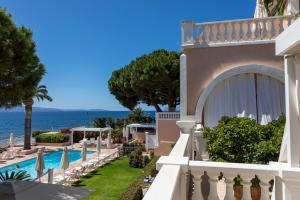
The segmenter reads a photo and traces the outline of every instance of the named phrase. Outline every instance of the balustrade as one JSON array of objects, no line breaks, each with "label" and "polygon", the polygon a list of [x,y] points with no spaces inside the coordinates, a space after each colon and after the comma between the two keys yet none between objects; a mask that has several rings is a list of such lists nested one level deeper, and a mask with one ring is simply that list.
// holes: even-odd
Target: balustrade
[{"label": "balustrade", "polygon": [[213,46],[232,45],[254,43],[259,43],[273,42],[275,38],[287,28],[291,24],[293,20],[293,16],[288,15],[286,16],[280,16],[264,18],[258,18],[242,20],[237,20],[217,22],[207,23],[194,23],[191,21],[184,21],[182,24],[182,46],[185,47],[194,46],[198,47]]}]

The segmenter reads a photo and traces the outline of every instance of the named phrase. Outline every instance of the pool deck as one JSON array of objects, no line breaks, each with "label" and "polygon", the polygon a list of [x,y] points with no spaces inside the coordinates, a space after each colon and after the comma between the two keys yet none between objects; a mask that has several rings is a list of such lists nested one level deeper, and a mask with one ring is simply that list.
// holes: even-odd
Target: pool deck
[{"label": "pool deck", "polygon": [[[33,153],[31,154],[18,157],[17,157],[11,160],[5,160],[4,164],[2,161],[1,159],[0,161],[0,168],[5,167],[11,165],[37,157],[37,153]],[[101,154],[99,155],[110,155],[118,151],[117,148],[111,149],[102,148],[101,150]],[[45,148],[48,152],[55,151],[61,149],[63,149],[63,147],[43,146],[35,146],[32,148]],[[88,155],[87,156],[87,160],[94,159],[98,158],[97,157],[96,148],[94,147],[86,149],[89,150],[87,151],[91,150],[96,152]],[[76,167],[81,166],[82,162],[82,160],[80,159],[70,163],[69,168],[70,169],[72,169]],[[63,173],[62,169],[54,169],[54,177],[62,174]],[[72,149],[73,150],[80,150],[82,149],[78,146],[80,145],[74,145]],[[14,150],[18,150],[19,149],[23,147],[14,147]],[[69,146],[67,147],[71,149],[71,146]],[[45,178],[47,177],[43,177],[43,179]]]}]

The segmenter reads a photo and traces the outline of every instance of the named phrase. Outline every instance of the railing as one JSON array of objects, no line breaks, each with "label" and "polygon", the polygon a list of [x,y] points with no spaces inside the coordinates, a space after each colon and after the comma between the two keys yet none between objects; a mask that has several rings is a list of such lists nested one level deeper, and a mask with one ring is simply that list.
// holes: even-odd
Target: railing
[{"label": "railing", "polygon": [[285,16],[280,16],[264,18],[257,18],[241,20],[236,20],[226,21],[207,23],[194,23],[191,21],[186,21],[182,22],[182,47],[196,47],[217,46],[234,45],[241,44],[260,43],[273,42],[275,38],[287,28],[293,21],[294,17],[290,15]]},{"label": "railing", "polygon": [[[269,200],[271,195],[270,190],[271,186],[270,181],[274,179],[275,176],[278,176],[278,169],[276,166],[268,165],[241,164],[235,163],[220,163],[216,162],[194,161],[189,161],[189,168],[191,172],[192,181],[191,196],[192,199],[205,199],[208,197],[211,199],[229,200],[234,199],[234,191],[233,187],[234,183],[233,179],[239,174],[243,180],[242,182],[243,188],[242,200],[251,200],[251,193],[250,189],[251,185],[251,179],[257,175],[260,180],[261,194],[261,200]],[[223,176],[219,177],[222,172]]]},{"label": "railing", "polygon": [[157,112],[156,115],[156,119],[159,120],[179,120],[180,118],[180,112]]},{"label": "railing", "polygon": [[[190,145],[189,145],[191,138],[189,134],[181,134],[181,135],[173,149],[168,157],[167,156],[163,156],[158,160],[156,168],[160,171],[143,199],[146,200],[151,200],[155,199],[160,200],[178,200],[185,199],[188,193],[188,189],[187,182],[188,183],[187,179],[189,175],[187,171],[183,169],[180,164],[187,166],[190,155]],[[179,165],[175,165],[179,162]]]}]

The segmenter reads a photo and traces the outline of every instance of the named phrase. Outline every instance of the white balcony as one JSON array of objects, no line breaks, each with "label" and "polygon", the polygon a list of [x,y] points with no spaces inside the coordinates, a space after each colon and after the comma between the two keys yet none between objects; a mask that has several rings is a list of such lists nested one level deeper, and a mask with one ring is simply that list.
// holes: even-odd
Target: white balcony
[{"label": "white balcony", "polygon": [[257,44],[270,43],[274,42],[276,37],[290,26],[294,19],[294,17],[290,15],[285,16],[280,16],[257,19],[251,19],[235,20],[225,21],[206,23],[194,23],[191,21],[182,21],[182,48],[195,48],[221,46],[237,45],[248,44]]},{"label": "white balcony", "polygon": [[157,112],[156,115],[156,119],[159,120],[179,120],[180,118],[180,112]]}]

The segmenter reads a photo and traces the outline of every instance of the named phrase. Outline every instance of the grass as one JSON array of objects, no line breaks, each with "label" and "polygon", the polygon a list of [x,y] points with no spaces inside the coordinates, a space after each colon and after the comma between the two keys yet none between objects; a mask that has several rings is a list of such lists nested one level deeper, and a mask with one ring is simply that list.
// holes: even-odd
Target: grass
[{"label": "grass", "polygon": [[127,189],[132,182],[141,174],[143,169],[130,168],[128,164],[128,157],[122,157],[102,167],[101,167],[82,178],[72,186],[79,187],[94,190],[90,195],[85,198],[85,200],[118,200],[121,196]]}]

